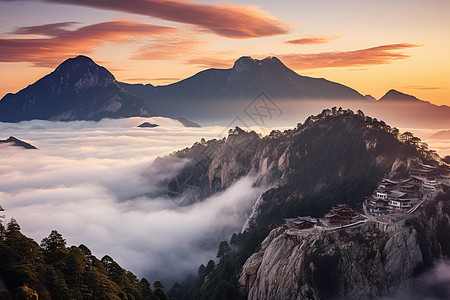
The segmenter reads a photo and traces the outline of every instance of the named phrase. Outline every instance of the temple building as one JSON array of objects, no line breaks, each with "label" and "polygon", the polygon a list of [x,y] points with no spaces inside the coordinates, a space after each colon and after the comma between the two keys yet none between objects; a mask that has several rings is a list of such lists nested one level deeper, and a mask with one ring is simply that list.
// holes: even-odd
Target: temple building
[{"label": "temple building", "polygon": [[303,217],[291,218],[284,219],[286,223],[286,225],[290,228],[297,229],[302,230],[300,229],[305,229],[315,227],[313,226],[317,224],[317,219],[313,218],[309,216],[307,216]]},{"label": "temple building", "polygon": [[329,213],[325,215],[326,220],[330,223],[347,223],[351,222],[352,219],[355,214],[353,210],[349,205],[343,204],[339,204],[339,205],[332,207],[332,208]]}]

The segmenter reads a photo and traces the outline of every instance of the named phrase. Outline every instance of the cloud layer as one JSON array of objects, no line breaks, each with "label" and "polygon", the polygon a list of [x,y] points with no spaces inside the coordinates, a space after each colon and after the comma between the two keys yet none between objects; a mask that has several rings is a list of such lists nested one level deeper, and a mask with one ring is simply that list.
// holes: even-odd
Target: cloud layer
[{"label": "cloud layer", "polygon": [[[223,129],[219,127],[199,128],[184,128],[179,122],[163,118],[131,118],[120,120],[103,120],[99,123],[78,121],[68,122],[29,121],[16,124],[0,123],[0,129],[5,136],[14,135],[39,147],[39,150],[22,150],[16,147],[1,147],[0,152],[0,198],[8,219],[12,217],[17,219],[24,233],[39,241],[53,229],[59,230],[70,244],[86,244],[97,256],[110,255],[123,266],[141,276],[148,276],[150,281],[159,280],[180,279],[189,272],[196,272],[199,265],[215,257],[219,240],[229,239],[231,233],[239,231],[251,206],[262,191],[252,186],[252,178],[243,178],[226,191],[190,207],[178,207],[166,197],[141,196],[154,193],[159,187],[157,183],[163,178],[172,176],[186,161],[175,161],[162,169],[152,164],[154,158],[191,145],[202,138],[216,138]],[[144,121],[160,124],[157,128],[135,128]]]},{"label": "cloud layer", "polygon": [[255,6],[245,5],[222,5],[200,4],[192,2],[188,0],[130,0],[126,1],[116,0],[92,0],[88,1],[80,0],[44,0],[44,2],[75,5],[107,10],[111,10],[147,16],[180,23],[194,25],[208,31],[224,37],[240,39],[245,38],[251,38],[269,36],[287,33],[288,31],[283,23],[272,16],[268,13]]},{"label": "cloud layer", "polygon": [[73,30],[68,29],[77,24],[73,22],[66,22],[18,28],[12,33],[18,35],[38,35],[42,37],[34,38],[0,38],[0,61],[5,62],[31,62],[38,66],[53,67],[58,64],[64,59],[69,57],[78,55],[82,53],[87,54],[91,53],[96,47],[100,46],[105,42],[121,42],[132,38],[156,35],[167,34],[175,31],[176,29],[168,27],[154,25],[125,20],[119,20],[94,24],[78,28]]}]

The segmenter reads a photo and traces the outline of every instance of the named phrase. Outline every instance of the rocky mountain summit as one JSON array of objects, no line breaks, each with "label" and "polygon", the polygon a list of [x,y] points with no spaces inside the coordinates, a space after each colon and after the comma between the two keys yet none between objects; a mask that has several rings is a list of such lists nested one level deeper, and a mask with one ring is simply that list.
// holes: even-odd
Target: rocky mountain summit
[{"label": "rocky mountain summit", "polygon": [[[381,227],[375,223],[365,222],[351,229],[325,231],[314,234],[293,234],[284,225],[284,219],[308,215],[315,217],[323,216],[333,205],[344,203],[356,209],[361,209],[364,199],[372,194],[381,178],[401,178],[408,174],[408,168],[420,162],[432,163],[435,157],[418,139],[414,145],[403,138],[411,133],[402,134],[382,121],[366,116],[361,112],[333,108],[323,110],[320,114],[309,117],[303,124],[299,123],[295,129],[272,132],[266,136],[236,128],[230,130],[227,138],[199,142],[168,157],[159,159],[158,163],[167,163],[175,158],[187,162],[179,175],[185,179],[168,181],[169,190],[176,190],[177,195],[194,194],[191,204],[228,188],[241,177],[248,176],[265,189],[250,211],[248,220],[241,233],[232,236],[229,254],[219,256],[220,262],[215,268],[199,269],[201,276],[195,284],[177,286],[172,295],[186,299],[211,299],[220,294],[225,299],[323,299],[342,295],[353,299],[381,296],[412,276],[423,266],[429,266],[444,250],[446,242],[438,237],[443,231],[438,227],[448,228],[448,209],[431,212],[425,207],[426,217],[413,217],[396,227]],[[426,229],[431,220],[438,225],[432,229]],[[226,248],[221,244],[218,253],[226,253]],[[439,205],[447,205],[441,199]],[[174,183],[186,182],[180,186]]]},{"label": "rocky mountain summit", "polygon": [[404,226],[396,230],[386,232],[369,223],[360,227],[318,234],[298,235],[290,233],[284,226],[274,229],[263,242],[260,250],[251,256],[244,264],[239,280],[243,294],[247,295],[247,299],[326,299],[339,296],[351,299],[374,298],[391,293],[406,280],[412,277],[441,256],[450,254],[449,242],[445,236],[450,228],[450,193],[426,204],[420,212],[410,217]]},{"label": "rocky mountain summit", "polygon": [[[276,193],[277,189],[282,190],[286,193],[289,185],[289,195],[296,195],[322,187],[328,182],[352,176],[356,173],[360,175],[369,172],[374,179],[384,177],[394,177],[404,175],[408,166],[420,158],[415,149],[398,141],[396,137],[398,130],[387,125],[383,122],[348,110],[338,110],[338,108],[331,110],[327,109],[317,116],[311,116],[302,124],[298,124],[297,128],[281,132],[276,130],[264,137],[253,131],[248,132],[238,128],[230,129],[227,138],[199,142],[190,147],[174,153],[170,157],[158,159],[156,163],[164,163],[165,159],[186,159],[191,162],[180,172],[190,176],[185,186],[193,186],[201,188],[196,196],[196,202],[227,188],[242,176],[255,176],[255,184],[271,187],[266,193]],[[179,186],[177,192],[183,192],[183,186]]]}]

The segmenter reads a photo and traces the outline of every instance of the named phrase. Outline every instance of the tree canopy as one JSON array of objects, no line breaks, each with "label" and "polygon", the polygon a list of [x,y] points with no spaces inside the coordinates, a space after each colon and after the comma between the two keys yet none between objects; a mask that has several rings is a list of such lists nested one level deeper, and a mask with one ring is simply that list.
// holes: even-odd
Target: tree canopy
[{"label": "tree canopy", "polygon": [[43,238],[40,245],[20,232],[21,228],[14,218],[7,225],[5,235],[0,238],[0,279],[5,285],[7,290],[0,290],[0,299],[42,299],[46,300],[57,299],[98,299],[157,300],[168,299],[164,291],[164,287],[159,281],[155,282],[155,293],[151,288],[150,283],[144,277],[140,280],[131,272],[124,269],[107,254],[99,261],[85,245],[67,247],[66,241],[58,231],[52,230],[48,237]]}]

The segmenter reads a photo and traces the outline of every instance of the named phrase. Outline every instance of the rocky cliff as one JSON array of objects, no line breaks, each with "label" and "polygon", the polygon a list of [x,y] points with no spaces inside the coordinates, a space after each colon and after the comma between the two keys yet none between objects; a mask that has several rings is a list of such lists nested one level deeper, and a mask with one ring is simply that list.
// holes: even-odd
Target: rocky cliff
[{"label": "rocky cliff", "polygon": [[336,111],[324,110],[321,114],[308,118],[304,124],[298,124],[297,128],[281,132],[276,130],[264,137],[254,132],[247,132],[239,128],[230,130],[227,139],[202,141],[155,162],[165,164],[174,158],[186,159],[191,162],[178,174],[184,178],[183,185],[169,185],[169,190],[176,190],[177,194],[185,192],[185,187],[198,187],[194,201],[199,201],[219,191],[226,189],[240,177],[250,175],[256,177],[255,184],[270,188],[256,205],[253,215],[257,214],[262,202],[274,204],[277,198],[284,199],[286,195],[298,197],[307,192],[320,190],[331,182],[356,177],[368,172],[375,182],[383,176],[396,177],[405,175],[407,168],[412,162],[421,160],[422,156],[413,148],[398,141],[393,134],[394,129],[385,124],[369,117],[355,114],[351,111]]},{"label": "rocky cliff", "polygon": [[448,194],[426,204],[418,213],[410,218],[402,228],[389,232],[380,231],[372,222],[358,227],[323,233],[297,234],[282,226],[272,230],[261,246],[261,250],[252,255],[243,266],[239,281],[243,293],[248,295],[248,299],[325,299],[335,297],[345,297],[345,299],[355,299],[379,297],[393,291],[406,280],[422,270],[424,266],[429,266],[440,256],[450,254],[448,235],[450,228],[450,195]]}]

